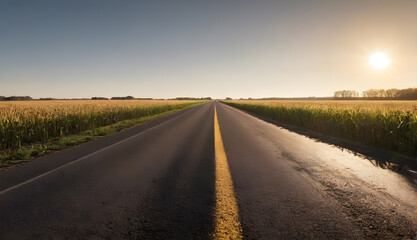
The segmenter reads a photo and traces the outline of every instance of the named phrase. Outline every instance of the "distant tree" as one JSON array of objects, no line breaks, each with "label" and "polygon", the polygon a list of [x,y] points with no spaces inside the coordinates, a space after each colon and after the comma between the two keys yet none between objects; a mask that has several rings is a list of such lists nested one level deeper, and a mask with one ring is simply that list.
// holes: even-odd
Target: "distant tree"
[{"label": "distant tree", "polygon": [[191,97],[176,97],[175,100],[210,100],[213,98],[209,97],[203,97],[199,98]]},{"label": "distant tree", "polygon": [[132,100],[135,98],[132,96],[126,96],[124,97],[113,97],[110,99],[115,100]]},{"label": "distant tree", "polygon": [[363,97],[370,98],[375,98],[379,96],[380,92],[379,90],[375,89],[371,89],[364,91],[362,94]]},{"label": "distant tree", "polygon": [[34,100],[29,96],[11,96],[10,97],[6,97],[5,96],[4,101],[23,101]]},{"label": "distant tree", "polygon": [[407,89],[402,89],[398,91],[396,97],[400,99],[417,99],[417,88],[409,88]]},{"label": "distant tree", "polygon": [[364,91],[363,90],[362,96],[365,98],[385,98],[400,99],[417,100],[417,88],[399,89],[391,88],[393,89],[386,89],[388,90],[380,89],[371,89]]},{"label": "distant tree", "polygon": [[357,91],[352,91],[352,96],[355,97],[359,97],[359,92]]},{"label": "distant tree", "polygon": [[234,100],[230,97],[226,97],[225,100]]},{"label": "distant tree", "polygon": [[363,97],[368,98],[394,98],[396,97],[399,90],[397,89],[390,89],[386,90],[382,89],[371,89],[364,91],[362,94]]},{"label": "distant tree", "polygon": [[386,97],[386,91],[383,89],[379,89],[378,92],[378,97]]},{"label": "distant tree", "polygon": [[93,97],[90,99],[95,100],[108,100],[108,98],[104,97]]},{"label": "distant tree", "polygon": [[49,98],[41,98],[38,100],[44,100],[42,101],[49,100],[58,100],[55,98],[47,97]]},{"label": "distant tree", "polygon": [[338,91],[334,92],[334,97],[337,98],[350,98],[359,97],[359,93],[357,91],[351,90],[340,90],[342,91]]},{"label": "distant tree", "polygon": [[386,90],[386,97],[393,98],[397,97],[397,95],[399,91],[398,89],[393,88],[391,89]]}]

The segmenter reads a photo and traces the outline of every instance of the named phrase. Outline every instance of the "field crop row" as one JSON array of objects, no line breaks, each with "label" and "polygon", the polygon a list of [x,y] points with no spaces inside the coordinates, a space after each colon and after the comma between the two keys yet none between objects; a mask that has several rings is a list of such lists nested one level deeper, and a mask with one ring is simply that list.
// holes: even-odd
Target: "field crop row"
[{"label": "field crop row", "polygon": [[62,137],[81,133],[87,130],[93,130],[98,127],[105,126],[125,120],[139,118],[158,114],[187,107],[197,102],[195,101],[180,101],[152,100],[140,101],[136,100],[128,101],[117,101],[68,100],[64,101],[39,101],[17,102],[0,102],[0,150],[16,149],[22,146],[37,143],[44,143]]},{"label": "field crop row", "polygon": [[412,156],[417,156],[417,113],[416,115],[417,102],[395,101],[376,102],[374,101],[313,101],[225,101],[224,103],[252,113],[272,119],[277,121],[311,130],[320,133],[350,140],[364,144],[383,148],[403,153]]}]

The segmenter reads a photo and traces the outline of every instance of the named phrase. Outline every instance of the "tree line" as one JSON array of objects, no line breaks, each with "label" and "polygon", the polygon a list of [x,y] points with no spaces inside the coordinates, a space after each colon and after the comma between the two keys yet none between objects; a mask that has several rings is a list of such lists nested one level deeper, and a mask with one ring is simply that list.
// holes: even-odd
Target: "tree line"
[{"label": "tree line", "polygon": [[9,96],[11,97],[0,96],[0,101],[21,101],[34,100],[29,96]]},{"label": "tree line", "polygon": [[[95,96],[97,97],[92,97],[91,100],[155,100],[152,98],[136,98],[132,96],[121,96],[108,98],[106,97],[99,97]],[[0,96],[0,101],[21,101],[36,100],[29,96],[9,96],[11,97]],[[178,100],[211,100],[211,97],[203,97],[199,98],[193,97],[178,97],[173,99]],[[37,100],[60,100],[60,99],[47,97],[49,98],[40,98]],[[75,98],[73,99],[61,99],[63,100],[86,100],[89,98]],[[161,100],[165,100],[163,99],[158,99]]]},{"label": "tree line", "polygon": [[[362,92],[362,97],[365,98],[369,98],[373,99],[374,98],[379,99],[383,98],[392,99],[417,100],[417,88],[397,89],[394,88],[390,89],[370,89]],[[357,98],[359,97],[359,93],[358,91],[350,90],[340,90],[342,91],[338,91],[334,92],[334,98]]]},{"label": "tree line", "polygon": [[199,98],[193,97],[177,97],[173,99],[176,100],[212,100],[212,98],[210,97],[203,97]]}]

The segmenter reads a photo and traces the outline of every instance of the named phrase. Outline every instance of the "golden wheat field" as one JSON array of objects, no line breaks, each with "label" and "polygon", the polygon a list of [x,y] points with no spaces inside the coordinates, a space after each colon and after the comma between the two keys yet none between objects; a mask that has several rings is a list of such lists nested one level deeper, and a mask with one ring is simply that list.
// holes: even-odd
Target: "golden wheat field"
[{"label": "golden wheat field", "polygon": [[30,101],[8,102],[0,102],[0,150],[5,149],[16,148],[28,144],[40,142],[46,142],[52,139],[73,134],[77,134],[87,130],[119,122],[120,121],[148,116],[186,107],[196,102],[195,101],[173,100],[55,100],[53,101]]}]

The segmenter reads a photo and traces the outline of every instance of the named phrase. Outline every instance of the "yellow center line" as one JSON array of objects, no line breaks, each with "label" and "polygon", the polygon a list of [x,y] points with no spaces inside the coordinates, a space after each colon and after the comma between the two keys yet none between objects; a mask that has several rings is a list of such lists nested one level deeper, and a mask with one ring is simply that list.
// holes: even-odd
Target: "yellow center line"
[{"label": "yellow center line", "polygon": [[215,173],[216,208],[215,215],[215,228],[214,239],[242,239],[242,228],[239,219],[239,213],[231,175],[226,156],[218,122],[216,107],[214,108],[214,126],[215,148],[215,164],[216,168]]}]

